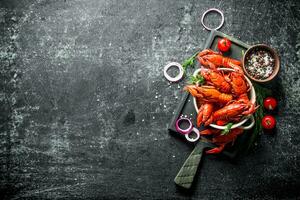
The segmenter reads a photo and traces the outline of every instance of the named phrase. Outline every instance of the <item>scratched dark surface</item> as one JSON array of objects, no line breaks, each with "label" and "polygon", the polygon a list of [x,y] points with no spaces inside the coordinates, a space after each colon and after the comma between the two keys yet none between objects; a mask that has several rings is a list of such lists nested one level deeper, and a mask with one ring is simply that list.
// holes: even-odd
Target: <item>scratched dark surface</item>
[{"label": "scratched dark surface", "polygon": [[[299,126],[300,106],[300,36],[299,32],[300,20],[300,1],[292,1],[195,1],[151,0],[147,1],[61,0],[0,0],[0,61],[1,65],[0,122],[0,199],[220,199],[295,199],[300,196],[300,130]],[[274,93],[279,100],[278,125],[275,135],[262,135],[255,148],[250,154],[241,157],[234,163],[222,158],[211,156],[206,156],[194,187],[189,193],[177,189],[172,180],[193,148],[167,132],[167,126],[177,105],[180,101],[184,81],[179,84],[169,84],[162,76],[163,66],[170,61],[181,61],[199,49],[204,43],[209,34],[199,23],[200,15],[211,6],[223,10],[225,17],[225,24],[220,31],[238,38],[249,44],[266,43],[277,49],[281,57],[281,71],[274,87]],[[215,26],[218,22],[218,18],[211,15],[208,20]]]}]

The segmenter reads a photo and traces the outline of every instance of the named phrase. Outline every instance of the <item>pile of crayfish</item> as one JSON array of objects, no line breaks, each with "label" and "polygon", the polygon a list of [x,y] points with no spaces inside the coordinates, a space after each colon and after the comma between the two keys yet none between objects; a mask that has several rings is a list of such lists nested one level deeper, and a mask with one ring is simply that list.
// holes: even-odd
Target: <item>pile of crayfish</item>
[{"label": "pile of crayfish", "polygon": [[[201,66],[200,74],[205,80],[205,84],[201,85],[189,85],[185,86],[185,90],[189,92],[192,96],[196,98],[198,107],[197,124],[198,127],[202,125],[207,126],[210,124],[214,123],[218,125],[224,125],[231,123],[239,122],[244,117],[253,114],[257,108],[248,98],[248,93],[251,88],[247,81],[245,79],[243,71],[241,67],[241,62],[231,58],[225,57],[220,53],[207,49],[201,52],[196,56]],[[225,135],[221,135],[221,130],[209,128],[201,132],[202,135],[212,135],[213,137],[212,142],[219,147],[207,151],[207,153],[220,153],[224,148],[226,144],[233,143],[237,137],[239,135],[243,133],[243,129],[237,128],[231,129],[229,133]],[[219,67],[234,69],[231,71],[218,71]]]}]

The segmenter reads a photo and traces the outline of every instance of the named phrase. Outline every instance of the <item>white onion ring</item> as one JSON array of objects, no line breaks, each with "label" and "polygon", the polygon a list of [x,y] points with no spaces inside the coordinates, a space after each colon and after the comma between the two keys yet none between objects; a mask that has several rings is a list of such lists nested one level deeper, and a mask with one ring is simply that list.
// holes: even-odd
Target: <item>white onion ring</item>
[{"label": "white onion ring", "polygon": [[[164,67],[164,74],[165,78],[171,82],[176,82],[182,79],[182,78],[184,74],[184,70],[181,64],[176,62],[172,62],[168,64]],[[168,69],[172,67],[173,67],[173,66],[178,68],[179,70],[179,74],[175,77],[171,77],[167,72]]]},{"label": "white onion ring", "polygon": [[[224,22],[224,16],[223,12],[218,9],[214,8],[210,8],[212,9],[209,9],[203,13],[201,20],[201,24],[202,24],[204,28],[211,31],[212,30],[217,30],[221,28],[223,26]],[[210,12],[216,12],[220,14],[221,16],[221,24],[217,27],[213,29],[214,28],[210,28],[208,27],[204,24],[204,20],[205,16]]]},{"label": "white onion ring", "polygon": [[[198,129],[194,127],[193,127],[192,131],[188,134],[185,134],[186,139],[190,142],[196,142],[200,137],[200,133]],[[190,138],[189,136],[191,132],[192,134],[192,132],[196,133],[197,137],[195,138]]]},{"label": "white onion ring", "polygon": [[[175,127],[178,132],[185,135],[190,133],[192,131],[193,127],[193,125],[190,119],[186,118],[179,118],[176,122]],[[189,123],[189,127],[186,129],[184,129],[180,128],[179,123],[180,122],[182,121],[187,121]]]}]

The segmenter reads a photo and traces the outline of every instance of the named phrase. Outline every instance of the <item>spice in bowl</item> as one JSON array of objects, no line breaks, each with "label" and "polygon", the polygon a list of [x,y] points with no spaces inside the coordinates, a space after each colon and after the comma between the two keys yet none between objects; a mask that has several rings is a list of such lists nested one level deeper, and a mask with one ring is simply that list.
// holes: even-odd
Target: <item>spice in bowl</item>
[{"label": "spice in bowl", "polygon": [[258,50],[249,56],[249,58],[246,62],[245,68],[249,74],[253,77],[257,79],[265,79],[269,77],[273,72],[275,64],[275,63],[274,59],[270,53],[270,52],[263,50]]},{"label": "spice in bowl", "polygon": [[274,78],[278,72],[279,70],[279,58],[275,51],[271,48],[266,45],[255,45],[246,51],[243,61],[243,67],[246,74],[249,77],[255,81],[262,82],[266,82]]}]

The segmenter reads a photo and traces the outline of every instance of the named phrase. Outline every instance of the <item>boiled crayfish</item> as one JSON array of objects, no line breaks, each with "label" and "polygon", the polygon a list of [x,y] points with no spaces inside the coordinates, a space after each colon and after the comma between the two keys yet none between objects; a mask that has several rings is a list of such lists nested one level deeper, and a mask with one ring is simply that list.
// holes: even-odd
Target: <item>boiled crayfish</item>
[{"label": "boiled crayfish", "polygon": [[204,86],[190,85],[186,85],[184,89],[186,90],[193,96],[200,99],[202,102],[219,103],[225,104],[229,102],[233,99],[233,96],[230,94],[222,93],[212,86]]},{"label": "boiled crayfish", "polygon": [[[207,49],[201,52],[196,56],[202,66],[200,73],[205,80],[205,85],[187,85],[184,89],[188,91],[193,96],[194,96],[199,107],[197,119],[197,127],[204,123],[204,126],[214,123],[218,125],[225,125],[231,122],[238,122],[244,117],[254,113],[257,108],[249,99],[247,92],[251,89],[244,75],[242,68],[240,66],[242,62],[231,58],[225,57],[220,53]],[[230,130],[229,134],[223,135],[221,134],[221,130],[215,129],[207,129],[201,132],[202,135],[212,135],[213,137],[212,142],[219,146],[206,152],[209,153],[220,153],[228,143],[233,142],[239,135],[243,133],[243,129],[236,128]],[[230,68],[234,70],[216,70],[220,67]]]},{"label": "boiled crayfish", "polygon": [[257,108],[253,103],[249,102],[248,103],[242,102],[237,100],[227,105],[220,109],[215,111],[213,115],[214,120],[224,120],[228,121],[233,120],[235,121],[240,119],[243,116],[249,115],[253,113],[254,113]]},{"label": "boiled crayfish", "polygon": [[208,67],[212,69],[217,69],[218,67],[222,67],[231,68],[240,73],[243,74],[243,71],[241,67],[240,68],[241,62],[237,60],[231,58],[225,57],[220,53],[213,51],[209,49],[208,49],[201,51],[197,56],[197,58],[201,65]]},{"label": "boiled crayfish", "polygon": [[230,72],[225,78],[228,83],[230,83],[232,89],[232,93],[237,96],[239,96],[243,94],[245,94],[251,89],[244,77],[244,75],[238,72]]},{"label": "boiled crayfish", "polygon": [[213,121],[213,109],[214,107],[212,103],[205,103],[201,105],[198,112],[197,121],[197,126],[200,126],[202,122],[206,126],[212,123]]},{"label": "boiled crayfish", "polygon": [[216,144],[218,147],[206,151],[206,153],[210,154],[214,154],[222,152],[222,151],[225,147],[226,144],[230,143],[234,143],[234,142],[238,136],[239,135],[243,133],[243,129],[237,128],[233,129],[231,129],[229,133],[225,135],[221,135],[221,130],[215,129],[206,129],[200,132],[201,135],[215,135],[212,140],[212,143]]},{"label": "boiled crayfish", "polygon": [[213,86],[220,90],[220,92],[229,93],[231,90],[231,86],[229,82],[226,81],[230,80],[230,77],[226,77],[226,78],[219,72],[215,70],[207,69],[206,69],[202,67],[201,70],[201,75],[203,76],[207,83],[208,84]]}]

